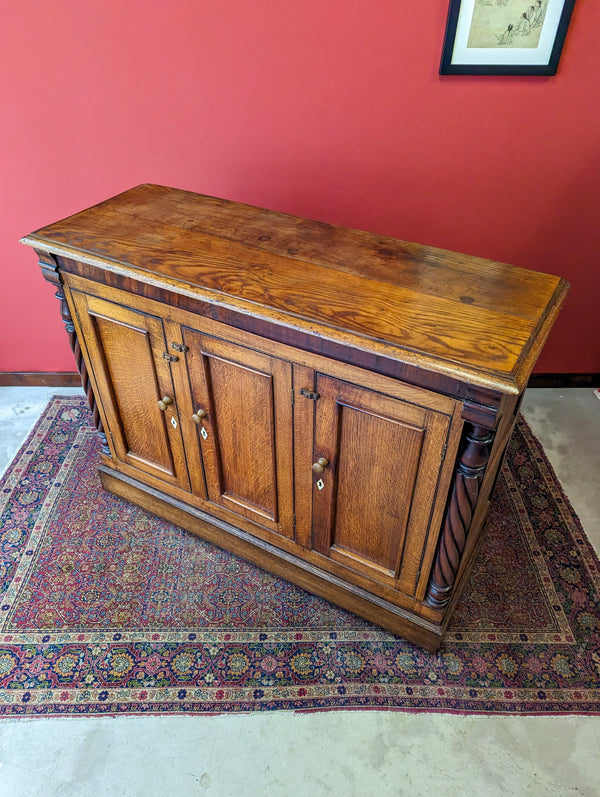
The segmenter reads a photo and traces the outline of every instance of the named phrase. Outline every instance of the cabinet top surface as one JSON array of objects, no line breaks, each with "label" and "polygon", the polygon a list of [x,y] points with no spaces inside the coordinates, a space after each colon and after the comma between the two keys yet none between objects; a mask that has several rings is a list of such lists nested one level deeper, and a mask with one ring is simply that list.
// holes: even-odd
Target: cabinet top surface
[{"label": "cabinet top surface", "polygon": [[153,279],[177,291],[182,289],[211,300],[316,334],[336,338],[386,356],[395,357],[481,385],[514,393],[523,388],[569,288],[566,282],[557,277],[483,259],[300,218],[229,201],[155,185],[142,185],[27,236],[22,243],[110,270],[125,272],[138,279]]}]

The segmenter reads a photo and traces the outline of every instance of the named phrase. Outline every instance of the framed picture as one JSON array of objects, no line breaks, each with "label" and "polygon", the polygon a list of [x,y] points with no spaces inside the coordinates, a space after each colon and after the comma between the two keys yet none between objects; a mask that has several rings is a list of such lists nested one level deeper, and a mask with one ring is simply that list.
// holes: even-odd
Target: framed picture
[{"label": "framed picture", "polygon": [[440,70],[440,74],[475,75],[555,75],[575,0],[450,0],[450,4]]}]

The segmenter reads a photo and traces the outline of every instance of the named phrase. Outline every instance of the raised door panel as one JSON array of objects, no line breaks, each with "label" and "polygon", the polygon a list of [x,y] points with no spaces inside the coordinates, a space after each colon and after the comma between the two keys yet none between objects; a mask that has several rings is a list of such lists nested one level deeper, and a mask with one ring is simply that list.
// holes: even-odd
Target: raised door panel
[{"label": "raised door panel", "polygon": [[315,473],[313,481],[313,547],[321,553],[385,584],[412,595],[416,588],[437,488],[440,469],[451,418],[447,415],[323,375],[318,374],[313,457],[315,463],[327,461],[322,473]]},{"label": "raised door panel", "polygon": [[[116,458],[131,467],[184,489],[190,489],[169,363],[161,356],[167,350],[161,319],[99,298],[72,291],[78,321],[82,329],[88,355],[106,417],[109,435]],[[162,411],[157,403],[165,397],[172,402]]]},{"label": "raised door panel", "polygon": [[183,326],[183,340],[188,349],[186,355],[192,398],[197,424],[197,443],[201,448],[209,500],[247,519],[288,537],[293,537],[293,441],[291,402],[291,364]]}]

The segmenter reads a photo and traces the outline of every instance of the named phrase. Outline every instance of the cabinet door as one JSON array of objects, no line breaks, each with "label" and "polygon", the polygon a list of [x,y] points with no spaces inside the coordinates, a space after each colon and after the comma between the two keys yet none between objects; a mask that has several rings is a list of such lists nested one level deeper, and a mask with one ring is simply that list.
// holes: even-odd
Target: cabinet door
[{"label": "cabinet door", "polygon": [[412,595],[416,588],[437,488],[444,448],[451,419],[445,414],[326,376],[318,374],[315,385],[320,398],[316,401],[313,462],[322,461],[323,471],[313,475],[313,547],[321,553],[385,584]]},{"label": "cabinet door", "polygon": [[197,443],[201,448],[209,500],[236,514],[287,537],[293,537],[293,453],[291,364],[273,357],[183,326],[182,331],[183,342],[188,348],[186,357],[197,430]]},{"label": "cabinet door", "polygon": [[[116,458],[132,468],[187,490],[189,483],[169,362],[161,356],[167,350],[162,321],[158,317],[92,296],[72,291],[78,321],[82,329],[88,355],[106,417],[107,427]],[[157,403],[166,397],[169,402],[162,411]]]}]

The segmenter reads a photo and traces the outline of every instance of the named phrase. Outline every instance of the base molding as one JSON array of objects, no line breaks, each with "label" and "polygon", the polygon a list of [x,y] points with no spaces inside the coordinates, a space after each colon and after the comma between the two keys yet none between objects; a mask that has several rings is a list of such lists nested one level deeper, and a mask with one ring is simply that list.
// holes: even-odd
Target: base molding
[{"label": "base molding", "polygon": [[586,387],[595,388],[600,386],[600,373],[549,373],[547,374],[532,374],[528,383],[528,388],[584,388]]},{"label": "base molding", "polygon": [[60,387],[81,387],[81,378],[78,372],[0,372],[0,386],[37,386]]}]

